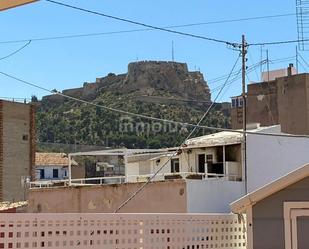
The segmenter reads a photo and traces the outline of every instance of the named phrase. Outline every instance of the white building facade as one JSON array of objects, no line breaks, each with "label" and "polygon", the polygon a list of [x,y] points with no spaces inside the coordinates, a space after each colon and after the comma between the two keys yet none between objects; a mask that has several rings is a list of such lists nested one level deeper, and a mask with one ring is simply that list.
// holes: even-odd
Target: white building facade
[{"label": "white building facade", "polygon": [[[257,126],[250,130],[251,133],[246,135],[246,162],[245,164],[243,137],[243,133],[227,132],[222,132],[190,139],[186,143],[178,152],[174,147],[155,154],[138,154],[128,156],[126,162],[126,180],[129,182],[145,181],[161,168],[162,168],[158,174],[153,180],[160,181],[170,179],[186,179],[187,200],[188,212],[230,212],[229,203],[233,202],[247,193],[255,190],[272,181],[309,162],[309,138],[293,137],[289,137],[281,133],[280,125],[266,127],[261,127]],[[284,136],[269,136],[269,134],[282,134]],[[258,135],[254,133],[268,133],[264,135]]]},{"label": "white building facade", "polygon": [[[37,151],[36,155],[36,159],[35,176],[36,181],[57,180],[63,180],[68,178],[69,174],[68,170],[69,160],[67,155],[63,153],[38,153]],[[74,160],[73,164],[76,166],[77,164]]]}]

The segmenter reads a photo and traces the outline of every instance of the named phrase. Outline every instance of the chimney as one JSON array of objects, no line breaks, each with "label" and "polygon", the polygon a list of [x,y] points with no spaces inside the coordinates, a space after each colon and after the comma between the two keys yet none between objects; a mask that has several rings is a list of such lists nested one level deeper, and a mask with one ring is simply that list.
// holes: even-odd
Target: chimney
[{"label": "chimney", "polygon": [[292,75],[292,68],[294,67],[293,64],[294,63],[290,63],[287,69],[287,75],[290,76]]}]

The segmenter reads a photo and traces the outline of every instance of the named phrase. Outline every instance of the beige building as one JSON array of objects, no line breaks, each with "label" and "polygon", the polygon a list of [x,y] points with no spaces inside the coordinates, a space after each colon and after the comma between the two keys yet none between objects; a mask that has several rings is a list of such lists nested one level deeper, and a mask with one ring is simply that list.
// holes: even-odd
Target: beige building
[{"label": "beige building", "polygon": [[[263,126],[268,126],[270,125],[281,124],[282,132],[294,134],[309,134],[309,74],[299,74],[293,75],[291,70],[289,76],[276,77],[272,76],[269,82],[265,81],[259,83],[249,84],[247,88],[247,124],[254,123],[259,123]],[[243,117],[242,108],[243,104],[242,99],[239,95],[238,97],[232,97],[232,108],[231,112],[232,128],[237,129],[242,128],[242,123]]]},{"label": "beige building", "polygon": [[17,201],[25,199],[25,186],[27,179],[31,178],[34,179],[35,146],[35,109],[33,105],[0,100],[0,201]]}]

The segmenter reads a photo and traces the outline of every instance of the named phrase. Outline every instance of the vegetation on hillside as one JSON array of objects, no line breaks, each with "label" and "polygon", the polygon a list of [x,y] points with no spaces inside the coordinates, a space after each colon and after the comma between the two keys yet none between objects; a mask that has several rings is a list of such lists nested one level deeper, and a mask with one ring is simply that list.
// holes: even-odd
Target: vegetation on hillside
[{"label": "vegetation on hillside", "polygon": [[[142,148],[155,148],[175,146],[180,144],[192,128],[179,126],[128,116],[86,104],[70,100],[67,100],[60,104],[54,103],[48,100],[43,100],[38,104],[37,113],[37,137],[40,142],[60,143],[69,144],[83,144],[113,147]],[[126,94],[121,94],[108,91],[99,95],[93,102],[98,104],[132,112],[160,118],[196,124],[203,114],[207,107],[201,107],[177,103],[173,104],[147,103],[134,100],[134,93]],[[221,107],[217,106],[211,112],[204,121],[203,124],[219,127],[229,127],[230,123],[230,119],[227,114],[221,111]],[[211,133],[209,130],[200,129],[194,136]]]}]

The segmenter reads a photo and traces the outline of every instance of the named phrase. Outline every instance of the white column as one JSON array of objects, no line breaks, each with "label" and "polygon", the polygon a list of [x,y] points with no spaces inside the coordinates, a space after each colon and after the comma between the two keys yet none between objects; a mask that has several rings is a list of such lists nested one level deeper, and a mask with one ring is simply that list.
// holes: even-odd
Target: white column
[{"label": "white column", "polygon": [[69,186],[71,186],[71,182],[72,178],[71,173],[71,155],[70,154],[68,155],[69,165],[68,169],[69,173],[68,171],[69,177]]},{"label": "white column", "polygon": [[123,153],[124,160],[125,174],[125,183],[128,182],[129,178],[128,180],[128,171],[127,167],[128,167],[127,163],[128,163],[127,159],[128,153],[127,154],[127,149],[124,149],[124,155]]},{"label": "white column", "polygon": [[224,175],[226,175],[227,170],[226,169],[226,156],[225,145],[223,145],[223,167],[224,173],[223,171]]}]

